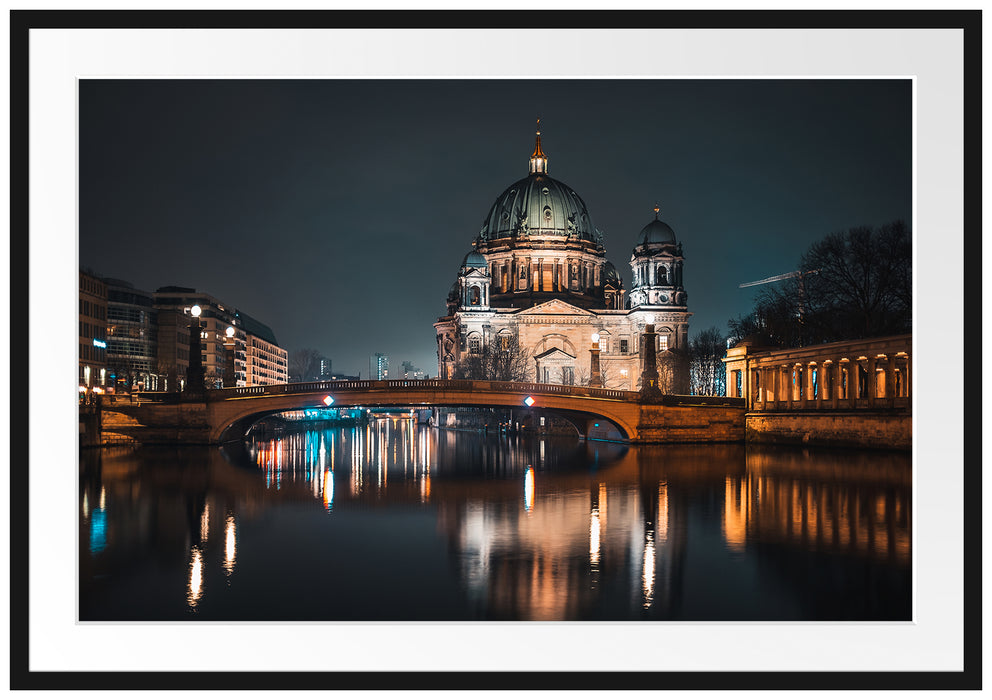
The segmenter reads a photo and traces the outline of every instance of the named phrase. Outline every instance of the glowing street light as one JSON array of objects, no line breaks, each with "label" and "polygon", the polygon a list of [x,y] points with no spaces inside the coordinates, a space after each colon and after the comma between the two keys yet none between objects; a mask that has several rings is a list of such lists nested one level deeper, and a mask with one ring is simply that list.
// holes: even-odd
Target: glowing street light
[{"label": "glowing street light", "polygon": [[523,403],[529,407],[533,406],[536,401],[530,396],[529,396],[524,399]]},{"label": "glowing street light", "polygon": [[334,402],[334,398],[329,395],[328,395],[324,397],[323,402],[327,407],[331,406]]},{"label": "glowing street light", "polygon": [[234,326],[228,326],[225,331],[226,335],[226,339],[224,344],[225,356],[224,387],[232,387],[236,386],[235,347],[235,342],[234,337],[236,332]]},{"label": "glowing street light", "polygon": [[189,308],[192,321],[189,326],[189,363],[184,391],[186,395],[199,398],[205,390],[204,379],[205,374],[202,361],[202,345],[200,317],[202,310],[197,304]]},{"label": "glowing street light", "polygon": [[590,351],[590,376],[589,387],[603,387],[603,383],[601,371],[600,358],[600,335],[594,332],[591,337],[592,341],[592,345]]}]

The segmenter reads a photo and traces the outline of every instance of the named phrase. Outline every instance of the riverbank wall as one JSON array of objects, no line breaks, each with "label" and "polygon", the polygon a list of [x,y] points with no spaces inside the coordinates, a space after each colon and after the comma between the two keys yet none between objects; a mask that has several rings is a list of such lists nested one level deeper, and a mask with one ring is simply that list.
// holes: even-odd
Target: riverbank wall
[{"label": "riverbank wall", "polygon": [[779,444],[792,444],[896,450],[912,450],[912,416],[907,413],[896,413],[881,411],[854,411],[846,412],[835,410],[824,412],[794,410],[779,412],[762,411],[747,414],[745,418],[745,440],[750,443]]}]

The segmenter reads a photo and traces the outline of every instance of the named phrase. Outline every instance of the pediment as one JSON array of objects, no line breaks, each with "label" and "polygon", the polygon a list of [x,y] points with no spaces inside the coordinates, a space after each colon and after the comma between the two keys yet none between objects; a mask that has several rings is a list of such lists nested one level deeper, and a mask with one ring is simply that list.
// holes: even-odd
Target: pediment
[{"label": "pediment", "polygon": [[520,315],[578,315],[591,317],[596,315],[560,300],[555,299],[537,305],[528,309],[522,311]]},{"label": "pediment", "polygon": [[553,347],[540,354],[534,356],[535,359],[544,361],[549,360],[575,360],[575,356],[571,355],[559,348]]},{"label": "pediment", "polygon": [[476,279],[483,280],[488,279],[489,275],[488,272],[480,268],[473,268],[462,276],[466,279]]}]

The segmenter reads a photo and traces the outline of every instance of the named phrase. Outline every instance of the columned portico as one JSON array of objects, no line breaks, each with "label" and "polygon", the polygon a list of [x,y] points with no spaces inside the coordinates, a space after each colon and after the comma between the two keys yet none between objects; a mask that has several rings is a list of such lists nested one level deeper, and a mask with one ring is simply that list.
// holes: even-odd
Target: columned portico
[{"label": "columned portico", "polygon": [[737,396],[737,390],[732,379],[739,371],[742,378],[740,395],[746,399],[750,411],[763,411],[885,409],[909,410],[911,395],[911,366],[912,336],[906,335],[834,343],[787,349],[755,348],[751,346],[730,348],[724,360],[727,372],[728,396]]}]

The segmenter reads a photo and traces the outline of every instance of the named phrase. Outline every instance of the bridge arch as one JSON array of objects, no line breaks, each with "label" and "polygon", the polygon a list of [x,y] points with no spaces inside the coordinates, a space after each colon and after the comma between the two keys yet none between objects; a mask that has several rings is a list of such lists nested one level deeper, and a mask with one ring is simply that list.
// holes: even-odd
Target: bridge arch
[{"label": "bridge arch", "polygon": [[[210,442],[219,443],[241,439],[251,424],[265,416],[286,411],[325,406],[325,397],[331,396],[334,407],[476,407],[525,409],[560,416],[576,426],[580,436],[591,439],[630,441],[636,439],[640,412],[637,392],[556,385],[507,382],[440,380],[408,380],[370,381],[324,382],[225,389],[211,392],[207,405],[207,419]],[[528,407],[523,401],[529,396],[535,401]]]}]

